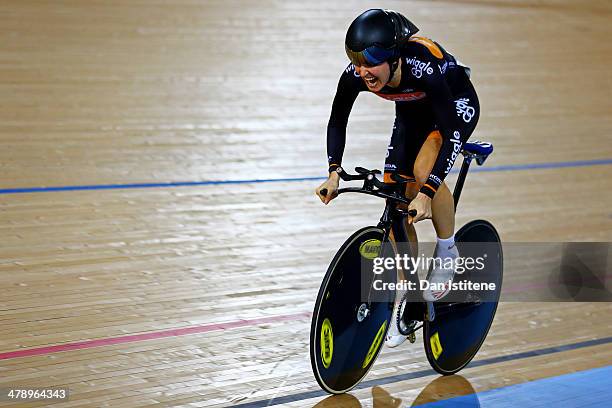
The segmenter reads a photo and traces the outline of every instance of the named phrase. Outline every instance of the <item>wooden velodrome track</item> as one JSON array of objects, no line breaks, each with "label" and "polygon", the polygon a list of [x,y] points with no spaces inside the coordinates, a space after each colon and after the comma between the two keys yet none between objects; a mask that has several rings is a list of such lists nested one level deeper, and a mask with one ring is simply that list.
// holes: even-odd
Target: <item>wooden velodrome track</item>
[{"label": "wooden velodrome track", "polygon": [[[430,370],[420,343],[384,350],[362,386],[348,396],[326,399],[313,378],[308,357],[310,314],[321,279],[336,248],[356,228],[376,222],[382,207],[379,199],[345,196],[325,208],[312,193],[326,169],[324,132],[337,79],[347,63],[342,44],[347,26],[370,2],[132,1],[4,1],[0,6],[0,190],[0,387],[70,387],[70,400],[57,406],[267,406],[405,406],[611,364],[612,342],[602,340],[612,336],[610,303],[502,303],[489,336],[474,362],[458,376],[441,379]],[[494,142],[495,152],[485,166],[493,170],[469,175],[458,216],[458,226],[479,216],[495,223],[505,241],[612,241],[612,104],[611,100],[612,6],[609,1],[469,0],[460,2],[386,1],[376,5],[405,12],[421,29],[469,65],[481,100],[482,116],[474,138]],[[393,105],[370,95],[361,95],[351,117],[344,167],[381,167],[392,124]],[[241,180],[245,183],[176,185],[167,183],[211,181]],[[421,239],[434,239],[430,222],[419,225]],[[287,179],[279,182],[253,182],[249,179]],[[76,188],[53,191],[58,185]]]}]

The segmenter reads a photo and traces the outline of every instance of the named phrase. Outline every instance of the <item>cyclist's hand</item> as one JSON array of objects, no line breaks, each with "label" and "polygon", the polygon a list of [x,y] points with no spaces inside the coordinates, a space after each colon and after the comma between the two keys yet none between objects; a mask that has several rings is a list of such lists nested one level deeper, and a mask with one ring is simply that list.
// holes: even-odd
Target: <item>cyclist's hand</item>
[{"label": "cyclist's hand", "polygon": [[419,192],[415,198],[411,202],[408,207],[408,210],[416,210],[417,214],[413,217],[409,216],[408,223],[412,224],[424,219],[432,218],[431,202],[431,198],[424,194]]},{"label": "cyclist's hand", "polygon": [[[318,187],[317,187],[315,191],[316,195],[320,198],[323,203],[327,205],[330,201],[336,197],[339,185],[339,176],[336,172],[332,172],[327,180]],[[327,192],[325,195],[321,194],[321,191],[325,189]]]}]

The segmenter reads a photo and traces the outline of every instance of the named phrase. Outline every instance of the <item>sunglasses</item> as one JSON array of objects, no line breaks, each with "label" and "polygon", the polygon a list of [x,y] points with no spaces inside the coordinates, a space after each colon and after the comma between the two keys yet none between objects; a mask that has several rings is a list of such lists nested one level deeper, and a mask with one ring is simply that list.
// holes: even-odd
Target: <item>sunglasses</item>
[{"label": "sunglasses", "polygon": [[379,65],[387,61],[393,57],[395,53],[394,50],[385,49],[374,45],[367,48],[361,51],[353,51],[346,47],[345,48],[349,60],[356,66],[360,66],[371,67]]}]

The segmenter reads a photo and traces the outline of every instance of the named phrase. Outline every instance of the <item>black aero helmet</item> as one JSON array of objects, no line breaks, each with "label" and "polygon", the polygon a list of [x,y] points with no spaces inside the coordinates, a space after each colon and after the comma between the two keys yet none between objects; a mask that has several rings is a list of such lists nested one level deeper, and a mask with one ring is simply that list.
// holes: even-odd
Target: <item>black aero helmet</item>
[{"label": "black aero helmet", "polygon": [[[374,66],[382,63],[396,60],[399,56],[399,46],[417,32],[418,28],[400,13],[391,10],[375,9],[370,9],[358,16],[350,25],[347,32],[345,42],[346,53],[353,64],[359,66]],[[396,65],[391,62],[391,72],[395,71]]]}]

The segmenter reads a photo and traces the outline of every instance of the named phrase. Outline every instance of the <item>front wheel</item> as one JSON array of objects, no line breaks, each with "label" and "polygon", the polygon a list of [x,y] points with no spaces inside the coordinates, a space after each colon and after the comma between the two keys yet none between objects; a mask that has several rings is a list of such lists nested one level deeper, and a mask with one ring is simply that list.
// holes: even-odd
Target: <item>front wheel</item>
[{"label": "front wheel", "polygon": [[371,274],[374,258],[387,255],[392,246],[385,244],[385,231],[376,227],[366,227],[354,233],[341,247],[333,259],[322,282],[315,305],[311,324],[310,343],[310,355],[313,372],[318,383],[327,392],[337,394],[347,392],[359,383],[368,373],[379,353],[391,321],[395,295],[394,291],[387,291],[382,295],[373,296],[369,291],[373,278],[389,282],[396,280],[396,270],[387,270],[380,275]]}]

